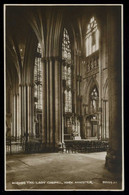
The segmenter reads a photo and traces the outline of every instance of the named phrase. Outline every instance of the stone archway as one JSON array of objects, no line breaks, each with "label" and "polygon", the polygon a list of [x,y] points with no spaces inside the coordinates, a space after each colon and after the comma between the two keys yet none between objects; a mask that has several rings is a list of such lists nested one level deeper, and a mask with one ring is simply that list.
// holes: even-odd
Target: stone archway
[{"label": "stone archway", "polygon": [[[86,116],[84,122],[84,130],[83,128],[84,133],[84,137],[87,138],[97,139],[98,138],[99,140],[99,128],[98,124],[99,118],[98,110],[99,106],[98,104],[99,98],[98,100],[99,96],[99,92],[98,88],[99,88],[97,80],[95,78],[91,78],[87,86],[88,86],[88,87],[86,91],[85,104],[86,102],[85,107],[85,112]],[[91,93],[97,94],[95,95],[97,96],[92,99],[91,98],[91,94],[94,95]]]}]

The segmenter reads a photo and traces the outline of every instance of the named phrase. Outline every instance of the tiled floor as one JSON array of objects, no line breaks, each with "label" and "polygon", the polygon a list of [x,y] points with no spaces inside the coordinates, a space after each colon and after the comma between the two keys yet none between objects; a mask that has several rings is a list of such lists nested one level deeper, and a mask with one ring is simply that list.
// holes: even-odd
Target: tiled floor
[{"label": "tiled floor", "polygon": [[121,189],[121,183],[118,178],[118,176],[114,175],[108,171],[105,167],[105,160],[106,152],[100,152],[98,153],[92,153],[84,154],[74,153],[76,154],[70,153],[53,153],[31,154],[8,155],[6,159],[6,190],[16,189],[20,190],[21,189],[28,190],[34,189],[38,189],[42,190],[47,189],[63,189],[67,190],[71,189],[77,190],[84,189],[82,190],[91,189]]}]

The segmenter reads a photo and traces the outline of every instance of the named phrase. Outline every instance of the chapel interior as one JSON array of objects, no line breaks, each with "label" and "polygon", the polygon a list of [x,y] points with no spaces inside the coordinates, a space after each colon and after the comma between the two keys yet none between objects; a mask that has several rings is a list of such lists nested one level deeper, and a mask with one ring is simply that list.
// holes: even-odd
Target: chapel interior
[{"label": "chapel interior", "polygon": [[89,154],[93,155],[94,152],[105,152],[105,156],[104,163],[107,171],[112,172],[122,173],[122,98],[121,74],[122,70],[121,43],[121,7],[117,6],[6,6],[5,23],[6,32],[5,35],[5,52],[6,50],[5,60],[6,112],[5,110],[6,151],[7,157],[19,154],[31,154],[31,157],[37,154],[42,155],[48,153],[53,154],[58,153],[62,156],[65,152],[67,155],[76,154]]}]

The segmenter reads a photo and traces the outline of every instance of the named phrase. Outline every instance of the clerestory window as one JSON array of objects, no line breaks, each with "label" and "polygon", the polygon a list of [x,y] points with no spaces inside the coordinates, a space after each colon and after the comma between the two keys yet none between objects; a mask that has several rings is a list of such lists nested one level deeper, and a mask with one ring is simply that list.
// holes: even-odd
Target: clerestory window
[{"label": "clerestory window", "polygon": [[86,57],[90,55],[99,49],[99,32],[97,23],[94,17],[93,16],[90,20],[90,21],[87,27],[86,38]]}]

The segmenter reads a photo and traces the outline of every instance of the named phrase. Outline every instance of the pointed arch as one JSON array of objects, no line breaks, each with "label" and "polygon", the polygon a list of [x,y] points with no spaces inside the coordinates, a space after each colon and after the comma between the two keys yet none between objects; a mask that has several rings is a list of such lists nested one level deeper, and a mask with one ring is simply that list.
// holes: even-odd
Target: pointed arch
[{"label": "pointed arch", "polygon": [[28,38],[26,42],[25,52],[24,57],[24,62],[22,74],[23,77],[22,80],[23,83],[33,83],[33,78],[34,66],[35,58],[37,47],[37,42],[38,44],[37,38],[34,33],[33,34],[31,30],[30,32],[32,33],[28,33]]},{"label": "pointed arch", "polygon": [[87,89],[85,93],[86,94],[85,99],[86,97],[86,104],[90,103],[89,102],[89,95],[92,89],[96,86],[98,91],[99,91],[99,85],[96,79],[92,77],[89,81],[87,85]]}]

